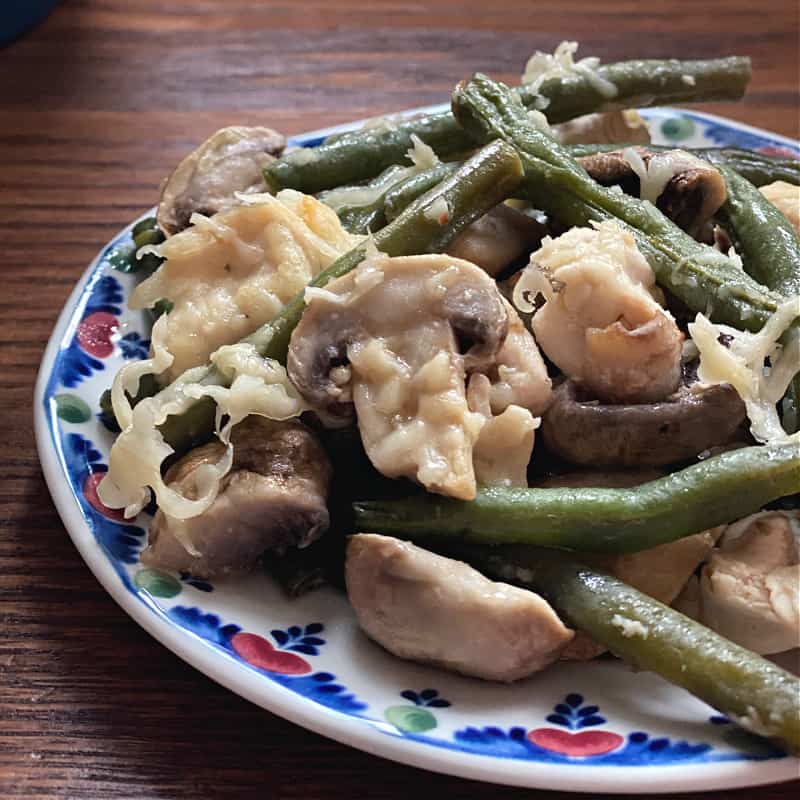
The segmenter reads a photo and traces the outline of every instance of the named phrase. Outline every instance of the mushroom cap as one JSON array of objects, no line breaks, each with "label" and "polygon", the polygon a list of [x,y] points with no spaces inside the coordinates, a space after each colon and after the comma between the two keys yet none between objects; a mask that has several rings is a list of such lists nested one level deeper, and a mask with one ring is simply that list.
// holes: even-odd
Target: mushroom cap
[{"label": "mushroom cap", "polygon": [[505,341],[509,324],[506,305],[494,282],[477,266],[453,257],[421,255],[395,258],[381,257],[363,262],[358,268],[309,296],[303,316],[293,332],[287,358],[288,374],[302,395],[329,425],[345,424],[352,419],[352,403],[347,385],[340,377],[349,361],[348,349],[355,345],[364,346],[369,340],[382,339],[410,329],[438,331],[434,348],[443,347],[454,350],[462,356],[467,372],[489,365]]},{"label": "mushroom cap", "polygon": [[[231,471],[223,478],[217,497],[203,514],[184,520],[168,517],[159,508],[150,527],[148,547],[142,554],[142,563],[203,576],[234,574],[249,570],[264,551],[306,546],[324,533],[330,523],[326,503],[332,468],[322,447],[310,430],[296,420],[278,422],[251,415],[233,428],[234,462]],[[195,471],[200,465],[219,461],[226,448],[221,442],[212,442],[189,452],[169,468],[164,480],[192,497]]]},{"label": "mushroom cap", "polygon": [[604,404],[587,397],[576,382],[568,379],[555,390],[553,402],[543,416],[542,435],[549,448],[567,461],[581,465],[622,467],[661,466],[679,462],[696,456],[704,451],[730,442],[745,419],[745,407],[737,392],[728,384],[682,386],[677,392],[661,402],[626,405]]},{"label": "mushroom cap", "polygon": [[212,215],[235,202],[235,192],[264,191],[266,187],[262,175],[262,168],[284,149],[285,137],[271,129],[262,127],[231,126],[218,130],[182,160],[164,183],[157,212],[157,223],[168,236],[188,227],[191,215],[195,212]]},{"label": "mushroom cap", "polygon": [[[635,147],[636,151],[650,173],[660,174],[664,182],[656,202],[657,207],[680,227],[695,237],[701,231],[707,222],[719,209],[728,197],[725,182],[717,170],[709,163],[683,150],[656,152],[643,147]],[[641,194],[640,178],[621,150],[583,156],[579,161],[593,179],[605,186],[618,185],[627,193],[637,196]]]}]

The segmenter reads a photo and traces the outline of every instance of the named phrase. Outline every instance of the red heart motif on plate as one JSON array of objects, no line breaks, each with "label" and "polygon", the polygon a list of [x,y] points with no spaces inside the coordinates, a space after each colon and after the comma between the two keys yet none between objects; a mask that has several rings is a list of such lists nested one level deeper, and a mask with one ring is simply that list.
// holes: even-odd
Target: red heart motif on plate
[{"label": "red heart motif on plate", "polygon": [[231,644],[236,653],[249,663],[258,668],[287,675],[302,675],[311,672],[311,668],[307,661],[294,653],[276,650],[270,642],[258,635],[250,633],[236,633],[231,640]]},{"label": "red heart motif on plate", "polygon": [[610,752],[623,744],[624,740],[619,734],[603,731],[586,731],[575,733],[549,728],[541,728],[529,732],[527,738],[534,744],[544,749],[565,755],[583,757],[601,755]]},{"label": "red heart motif on plate", "polygon": [[106,517],[117,522],[126,522],[122,509],[112,509],[105,506],[101,501],[97,493],[97,486],[106,474],[105,472],[96,472],[89,475],[86,479],[83,485],[83,493],[85,498],[93,508]]},{"label": "red heart motif on plate", "polygon": [[86,352],[98,358],[105,358],[113,354],[114,346],[111,339],[119,324],[117,318],[108,312],[96,312],[89,315],[80,322],[77,331],[77,338],[80,345]]}]

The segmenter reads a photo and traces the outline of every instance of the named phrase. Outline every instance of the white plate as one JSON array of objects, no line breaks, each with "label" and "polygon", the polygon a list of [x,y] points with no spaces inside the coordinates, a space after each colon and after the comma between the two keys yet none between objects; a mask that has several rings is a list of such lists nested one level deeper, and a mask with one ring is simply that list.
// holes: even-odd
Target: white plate
[{"label": "white plate", "polygon": [[[93,488],[106,466],[112,436],[96,418],[97,399],[126,359],[145,357],[149,341],[144,315],[127,310],[125,301],[134,279],[113,269],[115,251],[131,247],[130,226],[114,238],[90,265],[64,307],[42,361],[35,397],[36,435],[41,462],[55,504],[80,553],[106,590],[139,624],[186,661],[241,696],[289,720],[354,747],[398,761],[454,775],[514,785],[592,792],[693,791],[753,785],[798,777],[798,761],[730,724],[707,706],[651,674],[634,673],[621,663],[557,664],[544,673],[510,686],[495,685],[400,661],[384,652],[359,632],[345,597],[328,588],[291,602],[260,572],[242,580],[215,584],[145,569],[137,562],[149,522],[145,514],[127,524],[97,501]],[[797,142],[712,116],[667,109],[646,110],[657,142],[688,146],[729,145],[799,154]],[[315,145],[328,130],[295,137],[292,144]]]}]

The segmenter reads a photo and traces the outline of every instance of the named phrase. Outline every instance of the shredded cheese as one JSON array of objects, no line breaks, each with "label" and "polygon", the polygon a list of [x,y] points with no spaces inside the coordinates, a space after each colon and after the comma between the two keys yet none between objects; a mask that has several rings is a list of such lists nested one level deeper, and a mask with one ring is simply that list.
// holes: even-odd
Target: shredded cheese
[{"label": "shredded cheese", "polygon": [[[753,437],[761,443],[786,439],[787,435],[780,423],[776,406],[796,373],[800,358],[800,336],[793,336],[788,345],[783,348],[778,340],[800,314],[800,298],[790,298],[780,305],[761,330],[756,334],[712,323],[702,314],[698,314],[694,323],[689,324],[689,332],[700,353],[699,380],[709,383],[730,383],[744,401]],[[727,347],[718,340],[722,333],[729,339]],[[768,368],[765,363],[768,357],[771,362]]]},{"label": "shredded cheese", "polygon": [[[251,344],[237,344],[222,347],[211,356],[212,363],[230,382],[230,387],[203,384],[195,381],[199,376],[190,371],[159,394],[141,401],[131,409],[123,390],[133,388],[131,374],[121,370],[115,379],[112,395],[115,413],[123,428],[111,449],[108,471],[98,487],[98,497],[109,508],[124,508],[126,517],[135,516],[148,502],[151,488],[162,511],[171,518],[186,519],[203,513],[216,498],[221,481],[231,468],[233,456],[230,434],[232,427],[251,413],[276,420],[290,419],[308,408],[290,381],[284,367],[272,360],[262,358]],[[164,440],[158,428],[171,415],[182,414],[196,401],[204,397],[211,397],[217,405],[215,432],[227,448],[219,463],[201,465],[195,472],[196,498],[191,499],[178,493],[163,481],[160,464],[175,451]],[[160,358],[165,359],[171,356],[159,345]],[[191,543],[183,543],[191,553]],[[124,403],[117,403],[122,393]],[[222,425],[223,416],[229,419]]]},{"label": "shredded cheese", "polygon": [[364,207],[372,205],[378,201],[389,189],[412,176],[441,163],[433,150],[415,134],[411,134],[411,138],[413,145],[407,152],[407,156],[412,163],[410,167],[395,167],[390,169],[379,179],[372,181],[370,185],[358,186],[346,186],[332,189],[321,194],[320,199],[323,203],[338,212],[345,207]]},{"label": "shredded cheese", "polygon": [[[561,78],[573,75],[580,75],[586,77],[594,89],[603,97],[609,99],[616,97],[618,93],[616,85],[599,75],[596,70],[600,63],[599,57],[584,58],[576,62],[573,57],[578,48],[578,43],[573,41],[562,41],[553,54],[537,51],[528,59],[521,80],[522,84],[527,85],[534,94],[538,94],[542,85],[551,78]],[[540,95],[539,100],[535,105],[541,109],[546,108],[549,101]]]},{"label": "shredded cheese", "polygon": [[640,197],[654,205],[671,179],[676,175],[690,168],[705,168],[704,162],[684,150],[676,150],[660,153],[654,153],[646,165],[638,152],[633,148],[624,148],[622,156],[640,179]]}]

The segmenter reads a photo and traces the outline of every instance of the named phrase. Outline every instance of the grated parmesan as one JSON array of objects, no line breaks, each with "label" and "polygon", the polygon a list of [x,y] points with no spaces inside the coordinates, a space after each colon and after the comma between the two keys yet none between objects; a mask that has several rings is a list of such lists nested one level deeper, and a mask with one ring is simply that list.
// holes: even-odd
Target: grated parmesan
[{"label": "grated parmesan", "polygon": [[649,633],[649,629],[639,621],[630,619],[615,613],[611,619],[611,624],[615,627],[619,629],[624,637],[629,638],[637,636],[647,640]]},{"label": "grated parmesan", "polygon": [[[534,94],[538,94],[542,85],[551,78],[562,78],[574,75],[579,75],[587,78],[594,89],[603,97],[609,99],[616,97],[618,90],[615,84],[600,76],[596,71],[601,61],[596,57],[587,57],[576,62],[573,57],[578,48],[578,43],[573,41],[562,41],[553,54],[537,51],[528,59],[521,80]],[[535,105],[540,109],[546,108],[549,101],[540,95]]]},{"label": "grated parmesan", "polygon": [[[231,382],[229,387],[198,383],[205,368],[189,371],[159,394],[141,401],[131,410],[123,391],[137,388],[133,383],[134,373],[121,370],[115,379],[112,391],[114,410],[123,429],[111,449],[108,471],[98,486],[98,494],[103,504],[111,508],[124,508],[126,517],[135,516],[149,501],[151,488],[163,513],[177,519],[187,519],[203,513],[216,498],[221,481],[231,468],[234,454],[229,435],[233,426],[252,413],[276,420],[286,420],[300,414],[308,408],[290,381],[284,367],[277,362],[261,357],[252,344],[241,343],[222,347],[211,356],[212,363]],[[175,451],[164,439],[158,428],[168,416],[182,414],[196,401],[204,397],[211,397],[217,405],[215,432],[227,449],[218,463],[200,465],[194,473],[196,498],[192,499],[180,494],[166,484],[161,476],[161,464]],[[155,331],[162,318],[153,326],[156,358],[134,365],[142,371],[141,364],[172,358],[160,340],[163,331]],[[191,543],[183,542],[188,551],[192,552]]]},{"label": "grated parmesan", "polygon": [[[782,303],[760,331],[756,334],[723,325],[714,325],[702,314],[698,314],[694,323],[689,324],[689,332],[700,353],[699,380],[709,383],[730,383],[744,401],[751,424],[750,430],[755,439],[762,443],[786,439],[787,435],[780,423],[776,406],[793,378],[800,360],[800,336],[794,336],[784,348],[778,340],[800,314],[800,298],[794,297]],[[730,339],[727,347],[718,340],[722,333]],[[767,357],[771,361],[768,369],[765,364]]]},{"label": "grated parmesan", "polygon": [[625,161],[629,164],[640,180],[640,197],[654,205],[671,179],[677,174],[690,168],[698,168],[702,169],[706,166],[703,161],[683,150],[676,150],[660,153],[654,153],[646,165],[637,150],[630,147],[624,149],[622,154]]}]

